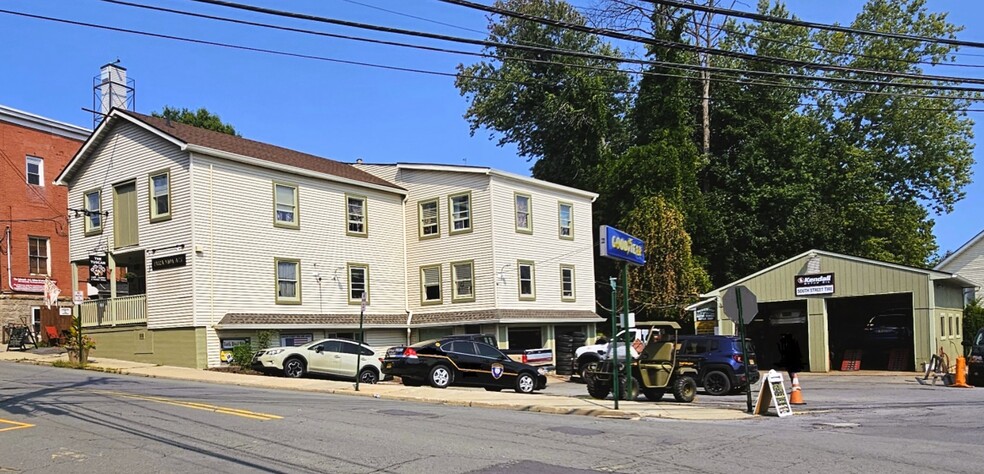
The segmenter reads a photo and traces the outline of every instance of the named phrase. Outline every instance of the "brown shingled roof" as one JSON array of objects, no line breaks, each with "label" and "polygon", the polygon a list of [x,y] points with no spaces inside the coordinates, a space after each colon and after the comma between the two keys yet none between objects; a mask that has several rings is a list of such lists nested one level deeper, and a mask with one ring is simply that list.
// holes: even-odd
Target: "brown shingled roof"
[{"label": "brown shingled roof", "polygon": [[[422,313],[414,314],[411,323],[411,327],[439,324],[458,324],[476,321],[526,320],[552,320],[558,323],[574,319],[596,319],[600,321],[604,320],[593,312],[585,310],[577,311],[553,310],[478,310],[474,311],[457,311]],[[273,313],[228,313],[218,322],[219,326],[260,325],[275,327],[279,325],[308,325],[333,326],[358,324],[360,318],[354,314],[295,314]],[[364,325],[371,326],[406,327],[406,314],[366,314],[364,320]]]},{"label": "brown shingled roof", "polygon": [[255,158],[270,162],[304,169],[348,179],[402,190],[403,188],[345,163],[235,136],[125,110],[115,109],[120,113],[127,115],[185,143]]}]

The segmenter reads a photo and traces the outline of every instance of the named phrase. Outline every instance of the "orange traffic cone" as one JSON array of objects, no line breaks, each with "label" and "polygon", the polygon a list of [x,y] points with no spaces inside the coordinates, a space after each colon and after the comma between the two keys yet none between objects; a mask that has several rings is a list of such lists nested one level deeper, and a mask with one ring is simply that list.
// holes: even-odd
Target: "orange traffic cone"
[{"label": "orange traffic cone", "polygon": [[798,379],[798,374],[793,373],[792,382],[792,387],[790,395],[790,404],[797,405],[803,405],[807,403],[803,400],[802,391]]},{"label": "orange traffic cone", "polygon": [[956,360],[956,367],[955,382],[949,387],[973,388],[973,386],[966,384],[966,360],[964,356],[959,356]]}]

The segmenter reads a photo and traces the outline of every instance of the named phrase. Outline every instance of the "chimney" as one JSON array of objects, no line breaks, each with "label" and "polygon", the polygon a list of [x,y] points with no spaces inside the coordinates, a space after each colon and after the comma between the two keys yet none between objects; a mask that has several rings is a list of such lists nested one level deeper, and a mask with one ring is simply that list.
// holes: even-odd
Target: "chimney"
[{"label": "chimney", "polygon": [[126,109],[127,105],[128,92],[126,72],[126,69],[119,65],[119,59],[115,62],[104,65],[100,70],[99,83],[100,107],[99,111],[103,114],[108,114],[113,107],[117,107]]}]

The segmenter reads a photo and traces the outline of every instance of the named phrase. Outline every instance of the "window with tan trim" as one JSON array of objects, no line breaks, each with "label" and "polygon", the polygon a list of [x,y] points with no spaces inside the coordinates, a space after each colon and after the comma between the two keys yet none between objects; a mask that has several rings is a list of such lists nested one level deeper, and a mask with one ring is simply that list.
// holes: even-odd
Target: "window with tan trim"
[{"label": "window with tan trim", "polygon": [[451,235],[469,232],[472,231],[471,194],[471,192],[449,196],[449,223]]},{"label": "window with tan trim", "polygon": [[353,236],[364,237],[368,237],[367,222],[367,209],[366,203],[367,199],[363,196],[351,195],[346,195],[347,221],[347,235]]},{"label": "window with tan trim", "polygon": [[515,224],[515,230],[519,233],[523,233],[532,234],[531,207],[531,203],[532,199],[530,195],[518,193],[514,193]]},{"label": "window with tan trim", "polygon": [[280,183],[273,183],[274,195],[274,224],[277,227],[294,228],[299,228],[299,207],[298,190],[297,186]]},{"label": "window with tan trim", "polygon": [[169,169],[149,174],[150,222],[157,222],[171,219],[171,195],[170,188]]},{"label": "window with tan trim", "polygon": [[564,202],[558,204],[559,232],[559,237],[562,239],[573,239],[573,204]]},{"label": "window with tan trim", "polygon": [[441,265],[421,266],[421,301],[422,305],[433,305],[442,303],[441,278]]},{"label": "window with tan trim", "polygon": [[365,292],[367,304],[369,304],[369,299],[371,295],[369,292],[369,267],[367,264],[353,263],[347,263],[348,283],[348,304],[361,304],[363,294]]},{"label": "window with tan trim", "polygon": [[300,261],[296,259],[280,258],[275,258],[276,284],[276,304],[301,304]]},{"label": "window with tan trim", "polygon": [[101,190],[95,190],[83,193],[83,209],[85,210],[84,229],[84,234],[87,236],[101,234],[102,230]]},{"label": "window with tan trim", "polygon": [[419,239],[438,238],[440,233],[439,220],[439,199],[430,199],[432,200],[420,201],[418,205]]},{"label": "window with tan trim", "polygon": [[29,271],[31,275],[50,275],[49,246],[49,239],[46,237],[41,237],[29,236],[29,249],[28,253],[29,257]]},{"label": "window with tan trim", "polygon": [[535,288],[535,271],[534,262],[531,261],[517,260],[518,274],[518,282],[519,300],[531,301],[536,299]]},{"label": "window with tan trim", "polygon": [[474,276],[474,265],[472,261],[451,262],[452,278],[452,303],[475,301]]},{"label": "window with tan trim", "polygon": [[564,265],[560,265],[561,299],[563,301],[576,301],[575,288],[575,270],[573,265]]}]

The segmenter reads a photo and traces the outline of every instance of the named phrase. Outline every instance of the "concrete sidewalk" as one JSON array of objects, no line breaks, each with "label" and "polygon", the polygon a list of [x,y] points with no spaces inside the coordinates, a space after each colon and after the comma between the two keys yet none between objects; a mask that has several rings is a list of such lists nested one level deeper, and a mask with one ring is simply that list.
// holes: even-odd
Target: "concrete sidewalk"
[{"label": "concrete sidewalk", "polygon": [[[250,375],[141,363],[90,356],[87,369],[129,375],[283,390],[305,391],[461,406],[505,409],[510,410],[629,419],[660,418],[683,420],[733,420],[751,418],[745,411],[728,408],[701,406],[701,396],[693,403],[677,403],[667,394],[669,400],[657,403],[645,401],[619,401],[620,410],[613,410],[613,400],[596,400],[585,394],[576,397],[552,395],[548,393],[522,394],[507,391],[490,392],[480,389],[453,387],[442,389],[427,387],[407,387],[391,381],[370,385],[360,384],[360,391],[355,391],[353,382],[309,378],[293,379],[283,377]],[[8,351],[0,352],[0,362],[16,362],[40,365],[50,365],[57,361],[68,362],[67,355],[61,352],[45,353]],[[551,384],[564,383],[567,379],[551,376],[545,392],[549,392]]]}]

